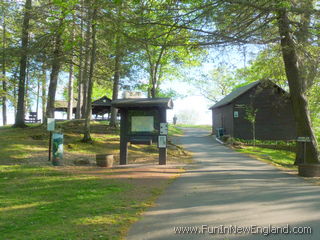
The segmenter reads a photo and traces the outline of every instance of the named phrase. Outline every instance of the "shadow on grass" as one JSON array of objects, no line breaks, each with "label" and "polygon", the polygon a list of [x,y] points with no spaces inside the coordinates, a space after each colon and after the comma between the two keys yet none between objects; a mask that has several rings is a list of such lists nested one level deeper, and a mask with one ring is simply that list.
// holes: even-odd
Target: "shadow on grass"
[{"label": "shadow on grass", "polygon": [[0,166],[0,186],[1,190],[0,197],[0,226],[1,238],[6,239],[108,239],[119,239],[121,235],[125,233],[129,225],[138,218],[139,214],[145,207],[149,206],[155,194],[159,194],[159,183],[148,186],[150,182],[146,185],[135,186],[138,182],[129,179],[105,179],[97,175],[69,173],[57,171],[50,168],[40,168],[24,166]]}]

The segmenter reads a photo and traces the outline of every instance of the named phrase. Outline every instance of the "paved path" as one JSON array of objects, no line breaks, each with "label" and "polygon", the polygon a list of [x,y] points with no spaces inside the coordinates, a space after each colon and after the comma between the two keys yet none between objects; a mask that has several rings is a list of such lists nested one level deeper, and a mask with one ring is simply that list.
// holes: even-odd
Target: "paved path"
[{"label": "paved path", "polygon": [[[262,239],[266,240],[273,239],[282,240],[309,239],[320,240],[320,186],[313,186],[297,176],[287,174],[268,164],[255,160],[233,151],[217,143],[206,131],[197,129],[188,129],[185,136],[178,140],[189,150],[193,152],[197,163],[195,167],[189,170],[173,183],[158,200],[156,206],[148,210],[140,221],[133,225],[129,232],[128,240],[158,239],[213,239],[217,240],[236,239],[251,240]],[[246,227],[252,225],[267,226],[270,224],[277,227],[288,225],[294,226],[312,226],[313,235],[287,235],[283,234],[266,236],[260,235],[244,234],[214,235],[206,233],[202,234],[175,234],[174,227],[182,226],[189,227],[206,225],[210,227],[223,225],[227,226],[234,225]]]}]

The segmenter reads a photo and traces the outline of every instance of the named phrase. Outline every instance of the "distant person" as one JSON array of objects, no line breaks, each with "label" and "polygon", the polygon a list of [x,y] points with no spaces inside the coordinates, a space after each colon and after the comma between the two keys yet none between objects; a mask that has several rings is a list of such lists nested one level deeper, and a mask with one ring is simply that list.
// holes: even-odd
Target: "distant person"
[{"label": "distant person", "polygon": [[176,125],[177,121],[177,117],[178,116],[174,115],[173,120],[173,124]]}]

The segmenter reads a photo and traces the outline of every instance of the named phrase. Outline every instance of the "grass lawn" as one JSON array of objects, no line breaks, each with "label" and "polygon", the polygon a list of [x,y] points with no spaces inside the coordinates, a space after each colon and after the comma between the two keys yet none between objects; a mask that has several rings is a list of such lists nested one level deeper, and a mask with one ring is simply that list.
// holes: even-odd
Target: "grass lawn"
[{"label": "grass lawn", "polygon": [[178,127],[173,125],[169,125],[168,131],[168,135],[171,136],[179,136],[183,135],[183,131],[182,129]]},{"label": "grass lawn", "polygon": [[[143,210],[152,205],[157,197],[183,170],[178,167],[158,167],[157,162],[158,151],[155,145],[150,146],[132,145],[129,149],[129,163],[154,163],[154,165],[141,165],[144,167],[107,169],[94,166],[92,161],[97,153],[112,153],[117,157],[119,153],[119,130],[109,129],[106,123],[92,123],[92,130],[93,144],[86,144],[81,142],[82,135],[81,131],[83,122],[72,121],[57,124],[64,134],[64,166],[54,167],[47,161],[48,135],[47,130],[38,124],[22,129],[17,129],[10,127],[0,127],[0,239],[34,240],[41,239],[123,239],[132,223],[138,220]],[[187,163],[191,161],[191,155],[180,147],[172,144],[168,148],[168,163]],[[91,166],[75,166],[72,160],[83,158],[91,159]],[[170,136],[183,133],[178,129],[170,126]]]},{"label": "grass lawn", "polygon": [[1,239],[33,240],[38,239],[122,239],[131,223],[137,220],[144,209],[152,204],[155,199],[169,183],[171,178],[150,180],[129,179],[105,178],[109,174],[93,175],[89,172],[71,173],[56,170],[52,167],[37,167],[16,165],[0,166],[0,233]]},{"label": "grass lawn", "polygon": [[297,166],[293,165],[294,163],[295,157],[295,153],[287,151],[281,150],[276,150],[272,149],[264,148],[249,146],[245,146],[241,149],[235,149],[236,151],[244,153],[249,155],[257,159],[272,163],[274,165],[294,170],[298,169],[297,168]]},{"label": "grass lawn", "polygon": [[[86,159],[93,163],[95,160],[95,154],[113,154],[118,161],[119,151],[119,129],[110,129],[106,123],[100,122],[93,122],[91,127],[92,133],[93,143],[89,144],[81,142],[82,136],[83,122],[79,121],[66,121],[57,123],[57,128],[63,132],[64,136],[64,157],[63,164],[70,165],[76,160],[81,160]],[[0,164],[20,164],[49,165],[47,161],[48,149],[48,141],[49,135],[45,128],[38,124],[34,124],[24,129],[18,129],[10,127],[0,127],[0,140],[1,144],[0,155]],[[146,162],[147,158],[149,163],[157,163],[158,149],[155,144],[150,146],[138,145],[131,145],[129,148],[129,163],[135,163]],[[180,161],[186,159],[186,154],[178,154],[181,150],[169,145],[168,150],[168,162]],[[169,136],[180,135],[184,132],[174,126],[169,126]]]},{"label": "grass lawn", "polygon": [[206,129],[211,131],[212,130],[212,126],[210,125],[199,125],[183,124],[178,124],[175,126],[179,127],[192,128],[199,128]]}]

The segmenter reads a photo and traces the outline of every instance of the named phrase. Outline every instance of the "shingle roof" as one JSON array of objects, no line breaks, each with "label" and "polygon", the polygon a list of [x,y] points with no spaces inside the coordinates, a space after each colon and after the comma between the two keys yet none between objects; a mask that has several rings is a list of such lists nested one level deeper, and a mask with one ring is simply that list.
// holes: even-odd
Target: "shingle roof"
[{"label": "shingle roof", "polygon": [[229,94],[227,95],[222,99],[211,107],[208,109],[212,109],[220,107],[226,105],[230,103],[235,99],[249,90],[256,86],[260,83],[261,83],[261,80],[254,82],[242,87],[238,88]]},{"label": "shingle roof", "polygon": [[171,99],[169,98],[129,98],[127,99],[120,99],[112,101],[112,106],[118,108],[140,107],[164,107],[167,109],[172,109],[173,107],[173,103]]},{"label": "shingle roof", "polygon": [[105,96],[102,97],[92,102],[92,106],[111,106],[111,101],[113,101],[109,98]]},{"label": "shingle roof", "polygon": [[[68,101],[62,100],[56,100],[54,104],[56,110],[57,109],[67,109],[68,107]],[[73,107],[74,109],[77,104],[77,102],[75,99],[73,102]]]}]

